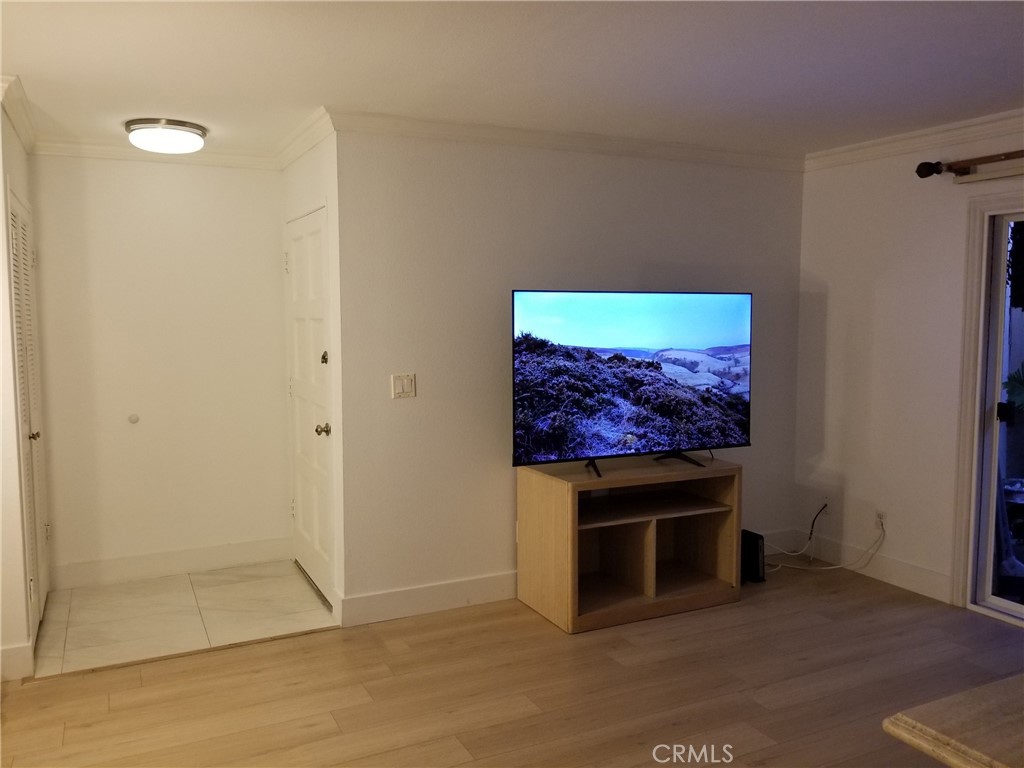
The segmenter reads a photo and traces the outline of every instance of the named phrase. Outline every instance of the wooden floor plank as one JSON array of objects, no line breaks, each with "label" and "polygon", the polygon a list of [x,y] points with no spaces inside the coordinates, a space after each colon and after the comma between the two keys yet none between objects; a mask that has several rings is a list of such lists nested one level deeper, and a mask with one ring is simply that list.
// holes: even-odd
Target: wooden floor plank
[{"label": "wooden floor plank", "polygon": [[780,768],[822,768],[843,762],[860,762],[861,768],[903,768],[898,764],[884,760],[874,765],[864,762],[866,754],[887,755],[906,754],[897,740],[882,731],[876,717],[872,716],[850,720],[832,729],[761,749],[744,756],[740,762],[744,766],[774,766]]},{"label": "wooden floor plank", "polygon": [[853,573],[779,571],[764,584],[744,586],[740,603],[569,636],[517,601],[504,601],[347,629],[338,629],[86,673],[5,683],[0,690],[0,768],[28,766],[223,766],[292,765],[543,766],[624,768],[655,764],[651,752],[658,744],[731,745],[734,765],[908,768],[925,765],[922,756],[882,731],[881,719],[900,710],[1024,671],[1024,631],[1004,622],[942,604]]},{"label": "wooden floor plank", "polygon": [[692,714],[686,722],[668,729],[691,728],[692,718],[718,712],[718,707],[723,706],[737,719],[746,719],[764,712],[763,708],[743,694],[731,692],[724,688],[717,689],[718,697],[709,692],[695,697],[697,701],[685,697],[685,688],[655,682],[620,691],[606,691],[602,697],[591,696],[557,709],[547,710],[516,723],[503,723],[459,735],[460,740],[475,758],[497,755],[555,741],[565,734],[581,737],[614,728],[618,723],[664,712],[672,712],[681,707]]},{"label": "wooden floor plank", "polygon": [[454,735],[458,731],[499,722],[511,722],[535,714],[537,709],[525,696],[495,697],[487,701],[433,711],[428,711],[393,722],[386,722],[349,733],[343,732],[339,735],[295,747],[270,752],[255,759],[229,763],[226,765],[269,766],[280,768],[295,766],[345,765],[357,759],[368,758],[376,754],[405,751],[417,745]]},{"label": "wooden floor plank", "polygon": [[864,682],[888,678],[908,670],[919,669],[962,656],[965,648],[947,640],[939,639],[920,646],[911,645],[898,651],[875,655],[861,653],[861,658],[855,661],[848,661],[831,668],[819,669],[803,674],[796,674],[784,680],[758,687],[751,692],[751,697],[770,709],[781,709],[807,702],[825,699]]},{"label": "wooden floor plank", "polygon": [[653,691],[670,696],[674,707],[704,699],[708,699],[734,691],[744,690],[747,686],[722,664],[694,665],[676,661],[640,670],[609,668],[603,675],[592,675],[585,669],[583,673],[567,680],[554,676],[527,694],[546,713],[580,705],[581,701],[593,703],[608,699],[625,698],[637,700]]},{"label": "wooden floor plank", "polygon": [[852,712],[862,716],[875,716],[880,722],[884,717],[902,709],[961,690],[990,682],[995,679],[990,672],[955,659],[888,677],[862,681],[827,697],[814,699],[784,708],[774,709],[750,721],[759,729],[779,742],[791,741],[838,727],[849,720]]},{"label": "wooden floor plank", "polygon": [[346,766],[351,768],[389,766],[391,768],[423,768],[423,766],[436,766],[440,768],[448,768],[468,763],[473,758],[455,736],[449,736],[401,748],[346,761]]},{"label": "wooden floor plank", "polygon": [[185,708],[180,708],[175,700],[169,698],[160,711],[153,707],[113,714],[105,717],[67,721],[64,737],[65,746],[131,737],[141,732],[165,733],[171,740],[182,733],[197,734],[207,731],[230,732],[261,723],[271,724],[328,710],[340,709],[369,701],[370,697],[361,685],[336,686],[328,679],[319,684],[286,685],[265,689],[226,691],[227,695],[212,702],[196,702]]},{"label": "wooden floor plank", "polygon": [[[674,636],[670,631],[658,633],[656,642],[649,636],[631,647],[612,651],[609,655],[623,665],[633,667],[655,664],[671,659],[684,659],[694,662],[726,656],[734,660],[745,649],[749,658],[750,652],[762,648],[779,633],[800,633],[812,635],[831,624],[830,620],[813,611],[798,611],[787,616],[785,621],[764,621],[697,632],[692,630]],[[739,620],[741,613],[734,618]]]},{"label": "wooden floor plank", "polygon": [[[466,660],[458,667],[446,664],[368,682],[364,685],[380,707],[391,701],[398,707],[434,705],[459,697],[469,698],[492,694],[496,689],[508,694],[537,690],[561,682],[571,687],[591,679],[594,666],[605,668],[609,658],[600,651],[567,652],[563,649],[553,651],[536,648],[531,658],[516,654],[507,656],[484,653]],[[353,718],[358,710],[354,709],[347,714]],[[629,672],[622,669],[624,680]],[[544,664],[538,664],[537,659],[543,658]]]},{"label": "wooden floor plank", "polygon": [[231,761],[252,760],[269,752],[300,745],[330,737],[339,733],[337,724],[327,711],[315,715],[240,731],[158,750],[131,754],[115,759],[105,757],[97,763],[105,766],[127,768],[165,768],[170,765],[179,768],[215,768]]},{"label": "wooden floor plank", "polygon": [[[534,743],[506,739],[507,732],[492,728],[458,735],[460,740],[478,758],[470,765],[497,768],[503,766],[556,766],[563,767],[631,763],[645,753],[647,764],[653,763],[652,750],[661,743],[676,743],[712,729],[726,729],[742,720],[743,716],[760,714],[764,710],[741,694],[729,694],[678,707],[662,709],[647,715],[623,718],[611,724],[598,720],[590,727],[584,726],[576,729],[536,730]],[[759,733],[751,749],[775,743]],[[754,730],[747,725],[744,732],[749,734]]]},{"label": "wooden floor plank", "polygon": [[[869,635],[859,635],[859,643],[837,643],[824,640],[816,645],[791,650],[786,643],[775,638],[766,638],[764,652],[734,666],[733,673],[753,686],[765,686],[820,672],[830,674],[846,665],[861,666],[867,657],[875,658],[903,652],[908,646],[925,647],[932,643],[948,646],[953,645],[938,628],[922,625],[903,628],[899,633],[877,630]],[[953,656],[959,655],[963,646],[954,646]]]},{"label": "wooden floor plank", "polygon": [[55,752],[31,753],[15,761],[17,766],[67,766],[90,765],[122,759],[136,754],[179,746],[188,743],[210,740],[244,731],[270,726],[320,714],[370,700],[368,695],[359,685],[346,688],[308,691],[299,696],[277,699],[246,706],[244,702],[245,691],[239,691],[239,704],[215,713],[199,715],[177,709],[172,699],[167,702],[165,716],[160,720],[147,712],[143,718],[133,719],[130,713],[114,713],[108,718],[79,722],[69,721],[65,728],[63,746]]},{"label": "wooden floor plank", "polygon": [[223,707],[236,705],[238,701],[236,690],[240,685],[254,692],[247,703],[253,703],[259,697],[268,699],[283,695],[292,696],[303,687],[315,689],[331,686],[341,688],[391,677],[391,670],[386,664],[379,662],[373,665],[358,667],[341,667],[328,663],[302,664],[293,660],[286,666],[269,662],[257,667],[236,669],[227,686],[223,677],[202,677],[158,684],[110,694],[110,712],[131,712],[134,717],[149,709],[164,710],[167,700],[174,700],[178,706],[191,708],[195,711],[215,711]]},{"label": "wooden floor plank", "polygon": [[22,706],[3,706],[3,733],[16,733],[22,726],[35,727],[47,724],[62,724],[69,720],[80,718],[101,717],[109,713],[109,693],[98,692],[83,696],[72,697],[67,699],[55,696],[38,697],[30,702],[22,702]]},{"label": "wooden floor plank", "polygon": [[2,739],[0,739],[0,763],[7,766],[12,762],[15,755],[41,749],[59,749],[63,736],[64,724],[61,722],[39,725],[16,727],[4,725],[2,732]]},{"label": "wooden floor plank", "polygon": [[887,744],[883,747],[872,751],[861,752],[847,759],[830,763],[828,768],[942,768],[939,764],[928,755],[905,744]]},{"label": "wooden floor plank", "polygon": [[2,698],[3,707],[0,711],[3,722],[27,716],[33,717],[51,707],[57,701],[64,705],[77,700],[86,700],[116,692],[139,688],[142,684],[140,668],[136,666],[78,672],[35,680],[29,679],[4,691]]},{"label": "wooden floor plank", "polygon": [[359,667],[379,662],[383,643],[375,635],[357,627],[343,631],[339,628],[318,631],[303,635],[298,635],[269,642],[259,642],[224,648],[215,648],[197,653],[145,663],[140,668],[142,685],[147,686],[202,678],[208,680],[234,679],[238,668],[254,668],[267,665],[280,665],[281,657],[287,657],[290,664],[304,664]]},{"label": "wooden floor plank", "polygon": [[[595,768],[648,768],[659,765],[659,760],[663,760],[674,754],[674,749],[681,758],[685,753],[686,763],[676,760],[675,765],[740,765],[747,754],[771,746],[774,742],[746,723],[738,722],[723,727],[687,736],[686,742],[678,744],[659,741],[637,744],[634,749],[612,757],[605,757],[589,764]],[[664,765],[673,765],[670,758]],[[691,759],[691,745],[695,759]]]}]

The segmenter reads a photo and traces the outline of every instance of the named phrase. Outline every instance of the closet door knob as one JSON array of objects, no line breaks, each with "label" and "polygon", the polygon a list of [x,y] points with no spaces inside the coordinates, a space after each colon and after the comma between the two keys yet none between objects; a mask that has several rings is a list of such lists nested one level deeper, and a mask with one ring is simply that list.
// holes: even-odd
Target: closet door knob
[{"label": "closet door knob", "polygon": [[31,440],[37,440],[41,437],[41,433],[38,431],[29,434],[28,437]]},{"label": "closet door knob", "polygon": [[324,426],[318,425],[315,428],[315,432],[318,436],[321,435],[330,436],[331,432],[331,425],[325,422]]}]

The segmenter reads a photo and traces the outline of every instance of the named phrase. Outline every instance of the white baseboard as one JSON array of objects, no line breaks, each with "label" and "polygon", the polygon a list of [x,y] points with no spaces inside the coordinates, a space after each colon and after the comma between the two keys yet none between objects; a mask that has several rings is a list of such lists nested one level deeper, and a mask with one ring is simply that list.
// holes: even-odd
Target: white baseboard
[{"label": "white baseboard", "polygon": [[228,544],[196,549],[155,553],[145,555],[59,565],[53,564],[51,568],[51,589],[66,589],[89,586],[99,586],[138,579],[151,578],[224,568],[247,564],[289,559],[293,556],[291,538],[281,538]]},{"label": "white baseboard", "polygon": [[517,591],[516,571],[511,571],[466,579],[432,584],[390,591],[351,596],[343,599],[341,615],[343,626],[352,626],[423,614],[437,611],[513,598]]},{"label": "white baseboard", "polygon": [[[865,566],[868,548],[858,547],[827,537],[815,534],[812,551],[817,559],[834,564],[848,563],[852,565],[851,570],[904,589],[947,603],[952,603],[952,579],[950,575],[931,570],[887,555],[881,552],[876,553]],[[799,551],[806,542],[807,533],[790,529],[763,533],[766,543],[791,551]],[[773,553],[766,545],[766,558]]]},{"label": "white baseboard", "polygon": [[[867,566],[852,569],[867,576],[948,604],[952,604],[952,580],[951,576],[882,554],[878,553],[871,560]],[[852,562],[866,553],[865,549],[843,544],[840,549],[841,553],[840,563]],[[831,546],[840,547],[839,542],[834,542]]]},{"label": "white baseboard", "polygon": [[0,653],[0,680],[16,680],[34,676],[34,653],[32,644],[4,647]]}]

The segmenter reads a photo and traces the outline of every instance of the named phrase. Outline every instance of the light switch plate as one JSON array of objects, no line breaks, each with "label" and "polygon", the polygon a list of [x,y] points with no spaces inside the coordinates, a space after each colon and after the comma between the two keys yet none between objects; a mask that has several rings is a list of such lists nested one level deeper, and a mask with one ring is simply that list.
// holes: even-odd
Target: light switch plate
[{"label": "light switch plate", "polygon": [[416,395],[416,387],[415,374],[391,374],[391,390],[393,399],[415,397]]}]

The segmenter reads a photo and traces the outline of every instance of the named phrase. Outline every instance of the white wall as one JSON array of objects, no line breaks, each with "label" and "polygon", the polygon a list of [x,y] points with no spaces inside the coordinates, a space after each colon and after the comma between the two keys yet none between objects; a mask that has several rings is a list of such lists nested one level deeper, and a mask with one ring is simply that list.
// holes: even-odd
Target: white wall
[{"label": "white wall", "polygon": [[[745,465],[745,526],[765,530],[793,528],[793,440],[801,189],[800,174],[530,148],[342,133],[340,147],[345,505],[346,610],[370,617],[504,596],[514,589],[514,474],[511,465],[511,291],[515,288],[753,291],[754,297],[752,448],[717,452]],[[416,373],[418,390],[416,399],[390,400],[389,374]],[[376,614],[369,606],[375,599],[389,606]]]},{"label": "white wall", "polygon": [[[0,211],[3,215],[4,233],[0,238],[2,258],[0,265],[0,420],[0,533],[2,537],[2,571],[0,575],[2,610],[0,617],[0,645],[2,649],[0,660],[0,673],[5,680],[32,675],[32,644],[35,627],[30,627],[27,594],[27,583],[19,466],[18,413],[15,389],[15,360],[10,295],[6,197],[6,188],[0,191]],[[2,157],[0,179],[25,202],[29,200],[27,155],[6,114],[0,111],[0,146]]]},{"label": "white wall", "polygon": [[43,391],[48,428],[53,577],[57,588],[287,556],[289,551],[282,277],[280,173],[164,163],[38,156],[33,161],[37,211]]},{"label": "white wall", "polygon": [[931,148],[807,172],[804,183],[800,299],[799,406],[797,412],[797,476],[805,502],[814,505],[826,494],[832,495],[832,510],[818,529],[833,546],[833,556],[848,560],[862,553],[876,538],[875,510],[887,512],[887,536],[881,549],[864,573],[942,600],[951,599],[961,368],[969,199],[1023,186],[1020,178],[958,185],[947,175],[921,180],[913,173],[918,162],[972,157],[1011,150],[1018,137]]}]

